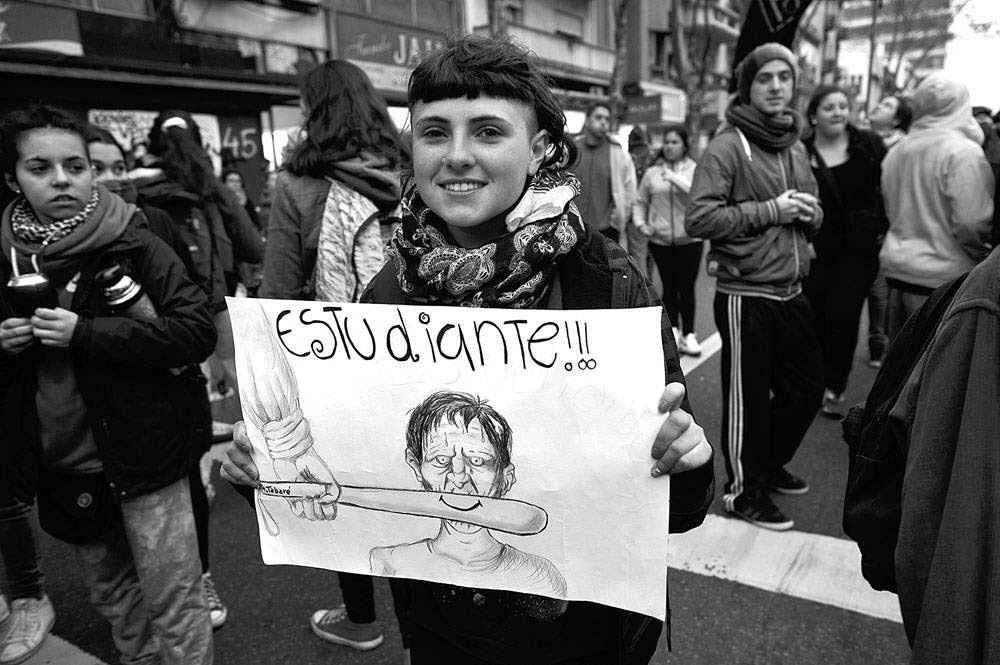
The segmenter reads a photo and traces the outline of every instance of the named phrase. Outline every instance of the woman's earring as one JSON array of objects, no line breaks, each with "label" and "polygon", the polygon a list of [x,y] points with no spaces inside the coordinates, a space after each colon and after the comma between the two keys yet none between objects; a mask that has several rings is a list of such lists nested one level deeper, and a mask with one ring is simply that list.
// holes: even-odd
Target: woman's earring
[{"label": "woman's earring", "polygon": [[19,186],[15,184],[10,184],[10,188],[16,193],[20,194],[21,190]]}]

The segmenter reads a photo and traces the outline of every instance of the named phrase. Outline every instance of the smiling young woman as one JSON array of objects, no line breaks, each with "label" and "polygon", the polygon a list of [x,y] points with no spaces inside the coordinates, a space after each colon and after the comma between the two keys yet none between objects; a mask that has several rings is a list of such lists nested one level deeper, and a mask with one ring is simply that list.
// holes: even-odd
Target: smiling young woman
[{"label": "smiling young woman", "polygon": [[847,92],[837,86],[821,86],[814,93],[807,107],[806,116],[814,131],[804,142],[810,154],[812,169],[818,184],[825,220],[813,242],[816,256],[803,286],[812,306],[816,333],[821,343],[825,390],[821,409],[825,416],[837,419],[843,415],[844,397],[857,340],[861,308],[875,280],[879,265],[878,254],[881,238],[888,226],[881,194],[881,163],[887,151],[880,137],[873,131],[859,129],[850,123],[851,108]]},{"label": "smiling young woman", "polygon": [[[410,77],[409,98],[413,129],[413,168],[403,179],[402,222],[386,249],[390,259],[362,294],[361,302],[510,308],[583,309],[643,307],[658,304],[645,278],[621,247],[585,225],[573,200],[579,193],[579,180],[564,167],[575,160],[576,146],[565,132],[565,117],[536,61],[522,48],[503,41],[467,36],[423,60]],[[496,590],[405,580],[412,598],[410,607],[412,663],[517,664],[646,664],[656,649],[662,622],[601,605]],[[652,476],[671,474],[671,531],[682,532],[700,525],[713,498],[712,449],[691,416],[669,320],[664,315],[661,331],[668,385],[661,396],[662,412],[671,411],[654,444]],[[244,429],[239,426],[223,474],[235,482],[252,485],[257,476]]]}]

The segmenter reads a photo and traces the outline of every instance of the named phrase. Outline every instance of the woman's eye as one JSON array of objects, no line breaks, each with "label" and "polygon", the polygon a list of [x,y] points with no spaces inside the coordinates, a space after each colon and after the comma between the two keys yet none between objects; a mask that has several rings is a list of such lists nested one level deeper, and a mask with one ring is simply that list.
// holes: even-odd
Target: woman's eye
[{"label": "woman's eye", "polygon": [[432,139],[441,138],[445,136],[444,131],[439,128],[433,127],[424,130],[421,135],[423,138]]},{"label": "woman's eye", "polygon": [[450,459],[446,456],[436,456],[434,459],[434,464],[437,466],[444,467],[450,465]]},{"label": "woman's eye", "polygon": [[479,467],[484,465],[485,461],[482,457],[472,457],[468,460],[470,465],[475,467]]},{"label": "woman's eye", "polygon": [[502,132],[498,129],[494,127],[483,127],[479,132],[479,136],[484,138],[491,139],[498,138],[502,136]]},{"label": "woman's eye", "polygon": [[124,165],[118,164],[113,167],[112,173],[117,176],[125,175],[126,169]]},{"label": "woman's eye", "polygon": [[87,170],[88,166],[81,164],[73,164],[68,167],[69,171],[74,174],[79,174],[83,173]]}]

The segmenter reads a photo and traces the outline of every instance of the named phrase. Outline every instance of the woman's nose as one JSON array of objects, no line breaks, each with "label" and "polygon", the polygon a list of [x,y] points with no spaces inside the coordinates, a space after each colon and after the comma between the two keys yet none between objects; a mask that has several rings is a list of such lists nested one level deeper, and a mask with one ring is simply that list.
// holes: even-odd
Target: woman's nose
[{"label": "woman's nose", "polygon": [[53,170],[53,183],[61,186],[69,184],[69,178],[67,173],[63,167],[57,164]]},{"label": "woman's nose", "polygon": [[467,168],[472,165],[473,160],[468,141],[458,137],[451,141],[447,151],[443,159],[443,163],[448,167],[458,169]]}]

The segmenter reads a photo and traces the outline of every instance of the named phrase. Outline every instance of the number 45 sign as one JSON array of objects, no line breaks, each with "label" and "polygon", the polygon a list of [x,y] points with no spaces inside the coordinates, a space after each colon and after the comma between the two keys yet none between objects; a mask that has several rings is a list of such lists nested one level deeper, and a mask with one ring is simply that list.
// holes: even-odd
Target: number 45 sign
[{"label": "number 45 sign", "polygon": [[222,130],[222,149],[230,151],[234,158],[240,160],[251,160],[261,154],[259,125],[250,118],[236,119],[231,125],[224,119],[220,117],[220,123]]}]

